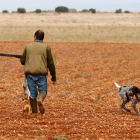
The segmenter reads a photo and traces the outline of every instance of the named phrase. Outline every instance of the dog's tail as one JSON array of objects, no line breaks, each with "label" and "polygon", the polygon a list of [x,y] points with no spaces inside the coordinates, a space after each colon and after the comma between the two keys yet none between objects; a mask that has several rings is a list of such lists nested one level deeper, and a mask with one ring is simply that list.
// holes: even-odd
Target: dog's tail
[{"label": "dog's tail", "polygon": [[115,82],[114,81],[115,86],[120,89],[122,87],[120,86]]}]

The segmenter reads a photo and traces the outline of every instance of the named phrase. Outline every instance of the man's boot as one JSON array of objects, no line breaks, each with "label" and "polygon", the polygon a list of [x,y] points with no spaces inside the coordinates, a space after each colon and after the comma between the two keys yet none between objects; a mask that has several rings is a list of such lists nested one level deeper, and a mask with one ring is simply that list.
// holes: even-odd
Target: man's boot
[{"label": "man's boot", "polygon": [[32,109],[32,113],[37,113],[38,112],[37,109],[37,99],[35,98],[29,98],[30,100],[30,104]]},{"label": "man's boot", "polygon": [[40,113],[43,114],[44,114],[45,110],[43,106],[43,102],[46,96],[46,93],[44,92],[40,92],[39,95],[38,100],[37,104],[38,103]]}]

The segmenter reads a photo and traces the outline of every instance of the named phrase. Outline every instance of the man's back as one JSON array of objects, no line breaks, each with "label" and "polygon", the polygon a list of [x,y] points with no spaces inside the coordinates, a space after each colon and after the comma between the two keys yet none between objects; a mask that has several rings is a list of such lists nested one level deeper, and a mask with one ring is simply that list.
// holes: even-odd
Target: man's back
[{"label": "man's back", "polygon": [[42,75],[47,75],[47,45],[43,44],[45,43],[39,42],[34,42],[32,43],[28,45],[27,44],[26,51],[26,59],[25,63],[24,72],[27,74]]}]

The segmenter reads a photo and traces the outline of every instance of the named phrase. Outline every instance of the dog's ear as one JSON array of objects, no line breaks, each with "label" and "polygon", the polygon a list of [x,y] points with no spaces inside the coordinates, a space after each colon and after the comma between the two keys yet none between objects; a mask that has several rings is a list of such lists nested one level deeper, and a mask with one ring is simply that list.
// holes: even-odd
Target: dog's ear
[{"label": "dog's ear", "polygon": [[133,93],[136,94],[138,93],[138,88],[135,86],[133,86],[132,89]]}]

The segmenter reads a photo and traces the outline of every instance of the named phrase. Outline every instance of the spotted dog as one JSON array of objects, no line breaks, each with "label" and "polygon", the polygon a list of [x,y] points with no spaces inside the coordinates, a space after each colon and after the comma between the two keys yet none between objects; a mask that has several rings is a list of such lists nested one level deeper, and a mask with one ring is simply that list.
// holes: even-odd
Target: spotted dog
[{"label": "spotted dog", "polygon": [[125,104],[129,102],[130,101],[132,102],[132,106],[137,115],[140,116],[140,113],[136,107],[136,105],[139,101],[140,103],[140,89],[138,87],[134,86],[130,87],[131,86],[122,86],[124,87],[119,86],[116,82],[114,83],[115,85],[119,90],[119,94],[122,100],[122,104],[120,106],[122,113],[125,113],[124,110],[128,111],[126,112],[130,112],[130,111],[129,109],[125,107]]}]

